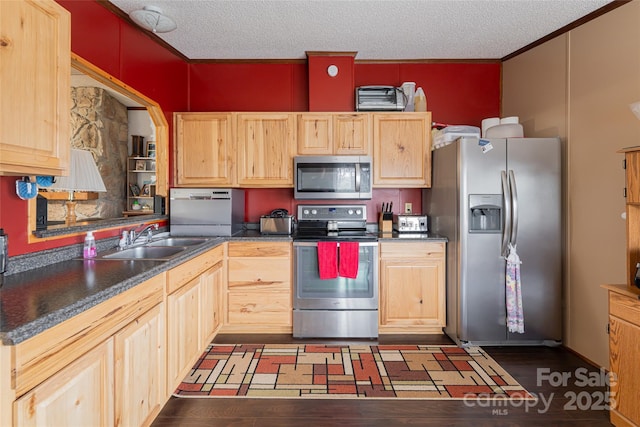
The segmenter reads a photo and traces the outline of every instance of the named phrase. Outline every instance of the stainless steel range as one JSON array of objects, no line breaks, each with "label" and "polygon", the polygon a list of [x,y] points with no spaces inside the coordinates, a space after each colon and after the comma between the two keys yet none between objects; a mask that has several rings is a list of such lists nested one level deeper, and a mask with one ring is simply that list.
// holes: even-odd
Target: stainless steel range
[{"label": "stainless steel range", "polygon": [[366,232],[366,205],[298,205],[298,228],[293,237],[294,255],[294,271],[293,338],[376,338],[378,334],[378,248],[377,235]]}]

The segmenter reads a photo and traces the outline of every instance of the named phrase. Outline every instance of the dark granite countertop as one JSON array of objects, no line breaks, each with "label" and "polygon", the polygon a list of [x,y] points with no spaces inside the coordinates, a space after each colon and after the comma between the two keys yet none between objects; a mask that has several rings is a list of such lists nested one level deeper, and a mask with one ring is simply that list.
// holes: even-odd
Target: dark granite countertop
[{"label": "dark granite countertop", "polygon": [[[206,243],[189,248],[179,255],[167,261],[135,260],[78,260],[77,255],[43,266],[18,272],[5,277],[3,285],[0,289],[0,339],[4,345],[17,344],[147,280],[227,241],[257,240],[270,241],[292,241],[291,235],[263,235],[256,229],[248,229],[232,236],[224,237],[208,237]],[[379,240],[423,240],[446,241],[446,238],[431,234],[385,234],[379,233]],[[70,253],[67,247],[47,252]]]}]

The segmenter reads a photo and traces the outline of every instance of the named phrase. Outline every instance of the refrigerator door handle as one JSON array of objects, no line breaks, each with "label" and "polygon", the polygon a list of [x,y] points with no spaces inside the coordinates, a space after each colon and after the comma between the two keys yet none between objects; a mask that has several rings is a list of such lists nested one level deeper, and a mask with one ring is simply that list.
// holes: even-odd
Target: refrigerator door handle
[{"label": "refrigerator door handle", "polygon": [[509,186],[511,190],[512,206],[512,218],[511,231],[510,244],[515,246],[517,242],[518,226],[519,215],[518,212],[518,199],[516,181],[515,175],[512,169],[509,172]]},{"label": "refrigerator door handle", "polygon": [[509,186],[506,171],[501,171],[501,178],[503,194],[503,203],[504,225],[502,237],[501,255],[505,258],[508,254],[508,248],[512,222],[511,215],[512,210],[511,207],[511,202],[512,200]]}]

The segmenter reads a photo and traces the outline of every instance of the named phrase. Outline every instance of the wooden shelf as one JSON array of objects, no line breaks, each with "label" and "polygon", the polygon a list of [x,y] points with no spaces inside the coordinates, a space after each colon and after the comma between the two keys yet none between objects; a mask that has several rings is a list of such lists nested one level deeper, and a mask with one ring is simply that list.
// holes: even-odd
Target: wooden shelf
[{"label": "wooden shelf", "polygon": [[[125,216],[130,215],[143,215],[153,213],[154,209],[154,198],[156,186],[155,179],[151,183],[151,179],[156,173],[155,165],[156,160],[155,157],[147,157],[136,156],[128,158],[127,171],[127,195]],[[144,200],[144,203],[150,206],[151,210],[135,210],[131,209],[135,200]],[[148,192],[143,192],[144,188],[148,188]]]}]

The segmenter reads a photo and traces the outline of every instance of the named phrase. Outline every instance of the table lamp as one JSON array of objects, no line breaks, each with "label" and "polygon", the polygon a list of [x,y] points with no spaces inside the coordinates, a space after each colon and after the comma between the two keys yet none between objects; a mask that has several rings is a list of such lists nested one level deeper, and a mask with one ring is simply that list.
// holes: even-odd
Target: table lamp
[{"label": "table lamp", "polygon": [[69,176],[58,176],[49,189],[69,192],[69,199],[65,203],[67,210],[67,214],[65,221],[67,225],[73,225],[76,221],[76,212],[75,214],[76,203],[74,196],[74,191],[95,192],[105,192],[107,191],[91,152],[85,150],[75,149],[71,149],[70,164],[70,172]]}]

